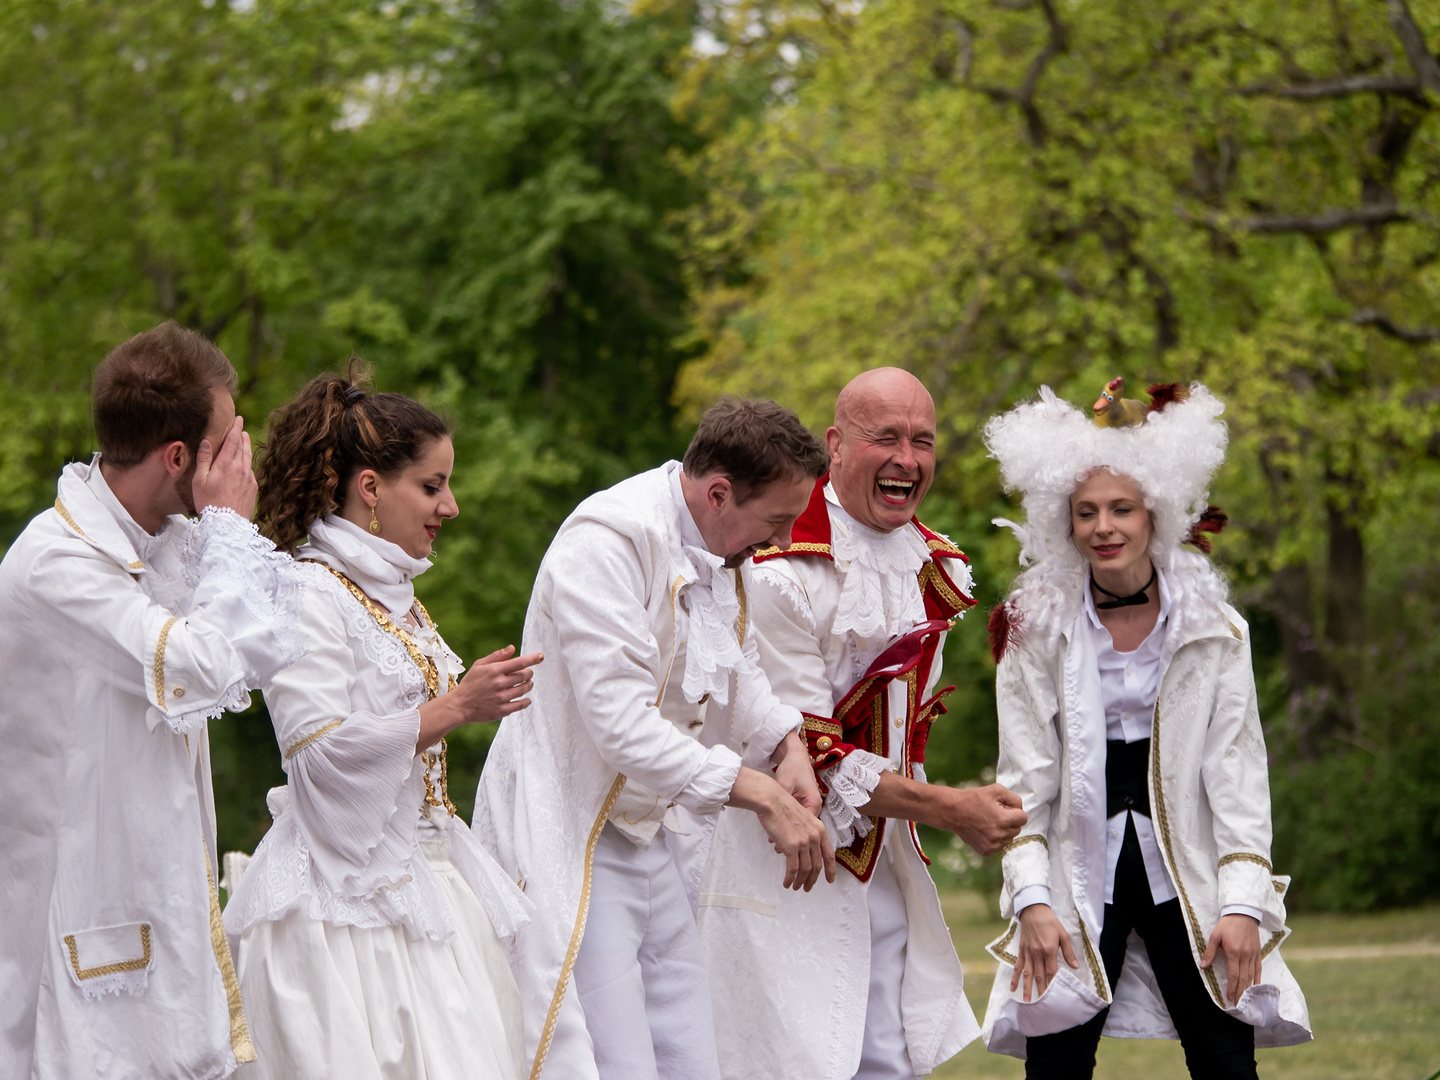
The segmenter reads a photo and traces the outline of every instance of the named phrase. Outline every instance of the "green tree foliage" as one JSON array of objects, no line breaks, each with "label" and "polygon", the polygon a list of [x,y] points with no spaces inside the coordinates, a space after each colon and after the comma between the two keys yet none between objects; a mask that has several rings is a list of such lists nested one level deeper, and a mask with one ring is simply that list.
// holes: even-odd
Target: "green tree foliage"
[{"label": "green tree foliage", "polygon": [[[1428,697],[1422,612],[1432,592],[1437,450],[1437,290],[1440,67],[1426,42],[1440,31],[1440,9],[1337,0],[1312,11],[1285,3],[1053,3],[1049,0],[894,0],[861,8],[774,4],[718,10],[711,18],[712,54],[692,66],[696,115],[720,117],[726,129],[690,162],[706,198],[687,218],[698,358],[681,373],[679,400],[693,410],[724,389],[774,395],[823,425],[837,387],[860,369],[889,362],[921,375],[939,402],[943,468],[926,512],[976,556],[983,601],[994,603],[1013,569],[1013,545],[984,526],[999,504],[994,471],[977,439],[985,418],[1044,384],[1087,404],[1111,375],[1125,374],[1132,396],[1149,380],[1203,379],[1228,402],[1233,449],[1216,491],[1236,525],[1218,547],[1261,641],[1277,799],[1278,856],[1302,872],[1297,899],[1330,906],[1408,900],[1437,891],[1437,801],[1424,793],[1440,740],[1440,721]],[[981,629],[968,623],[953,639],[951,667],[966,693],[935,772],[953,781],[970,778],[995,745]]]},{"label": "green tree foliage", "polygon": [[[334,0],[18,0],[0,7],[0,358],[7,392],[0,402],[0,525],[7,539],[50,502],[59,465],[90,452],[87,376],[110,345],[169,316],[216,338],[241,372],[240,407],[253,431],[309,377],[358,353],[373,362],[379,387],[415,394],[454,420],[460,517],[443,530],[437,564],[418,589],[454,647],[470,658],[517,639],[535,570],[553,531],[579,498],[677,450],[670,404],[686,298],[669,214],[688,205],[691,187],[672,157],[696,144],[671,113],[669,63],[688,39],[688,23],[664,16],[625,18],[597,0],[504,3]],[[280,776],[268,720],[260,708],[212,728],[223,845],[251,848],[267,825],[262,791]],[[451,793],[467,816],[489,731],[467,728],[451,739]]]}]

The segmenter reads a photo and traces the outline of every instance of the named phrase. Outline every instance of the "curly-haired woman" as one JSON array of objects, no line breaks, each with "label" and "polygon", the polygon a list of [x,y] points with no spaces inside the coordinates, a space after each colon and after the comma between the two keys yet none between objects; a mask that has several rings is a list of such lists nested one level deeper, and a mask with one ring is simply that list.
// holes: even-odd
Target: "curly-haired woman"
[{"label": "curly-haired woman", "polygon": [[477,662],[467,675],[414,595],[412,580],[426,569],[436,533],[458,512],[449,484],[455,453],[445,421],[408,397],[368,392],[353,376],[321,375],[275,416],[261,469],[258,517],[263,528],[298,559],[308,583],[300,622],[310,651],[263,687],[289,780],[268,797],[274,820],[224,912],[227,931],[240,939],[240,981],[257,1055],[255,1077],[438,1080],[522,1076],[524,1047],[517,989],[500,941],[527,921],[528,902],[456,815],[446,792],[444,736],[462,724],[496,720],[526,705],[535,656],[514,658],[510,646]]},{"label": "curly-haired woman", "polygon": [[1022,491],[1027,522],[1017,527],[1025,569],[991,623],[996,655],[1000,750],[998,780],[1021,796],[1030,822],[1003,854],[1002,911],[1012,926],[989,950],[1000,962],[983,1029],[989,1049],[1025,1058],[1029,1078],[1089,1078],[1100,1036],[1180,1038],[1192,1077],[1255,1078],[1254,1047],[1285,1045],[1310,1038],[1305,1001],[1276,948],[1287,935],[1283,897],[1289,878],[1272,876],[1267,761],[1257,707],[1247,625],[1226,599],[1226,585],[1200,554],[1181,550],[1187,539],[1209,551],[1197,529],[1215,531],[1223,521],[1205,506],[1210,477],[1223,460],[1227,439],[1219,401],[1198,383],[1194,388],[1155,387],[1150,408],[1106,394],[1096,404],[1094,421],[1049,392],[987,424],[986,440],[1009,489]]}]

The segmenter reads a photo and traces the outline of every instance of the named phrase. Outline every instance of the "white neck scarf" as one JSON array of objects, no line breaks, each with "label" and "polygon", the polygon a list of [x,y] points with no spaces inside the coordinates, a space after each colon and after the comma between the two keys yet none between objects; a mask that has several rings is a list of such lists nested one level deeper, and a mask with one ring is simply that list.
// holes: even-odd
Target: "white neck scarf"
[{"label": "white neck scarf", "polygon": [[841,505],[830,484],[825,489],[832,519],[832,556],[843,581],[832,631],[837,634],[851,632],[864,639],[892,638],[925,621],[926,615],[917,575],[930,556],[926,542],[912,526],[906,525],[887,533],[878,532],[858,522]]},{"label": "white neck scarf", "polygon": [[312,523],[309,532],[309,543],[299,550],[297,558],[314,558],[344,573],[368,596],[394,615],[403,617],[414,605],[413,579],[430,568],[429,560],[413,558],[397,545],[373,535],[345,519],[333,514]]}]

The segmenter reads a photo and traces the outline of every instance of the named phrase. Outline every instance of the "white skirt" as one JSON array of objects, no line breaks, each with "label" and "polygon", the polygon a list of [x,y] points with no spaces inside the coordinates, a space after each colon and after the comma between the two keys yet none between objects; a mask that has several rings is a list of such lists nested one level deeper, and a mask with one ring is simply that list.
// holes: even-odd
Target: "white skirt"
[{"label": "white skirt", "polygon": [[448,859],[448,839],[422,839],[421,848],[440,882],[458,930],[451,943],[412,939],[404,927],[364,928],[333,925],[311,919],[303,910],[293,910],[278,920],[257,922],[243,933],[239,956],[239,979],[257,1061],[239,1069],[236,1080],[414,1080],[518,1080],[526,1074],[519,993],[504,950],[476,896]]}]

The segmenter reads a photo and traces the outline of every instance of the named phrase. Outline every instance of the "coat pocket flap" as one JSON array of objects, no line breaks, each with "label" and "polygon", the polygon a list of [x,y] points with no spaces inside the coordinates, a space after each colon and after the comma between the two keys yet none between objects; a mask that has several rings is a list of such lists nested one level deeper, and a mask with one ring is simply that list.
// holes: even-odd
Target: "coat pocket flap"
[{"label": "coat pocket flap", "polygon": [[137,922],[73,932],[62,937],[72,980],[91,996],[90,991],[115,992],[124,989],[132,993],[142,991],[153,959],[151,924]]}]

